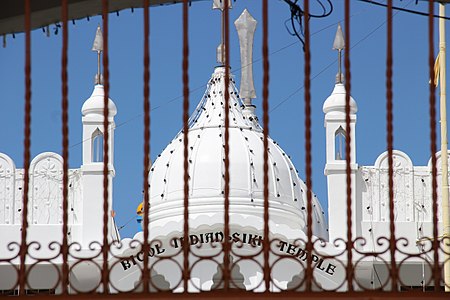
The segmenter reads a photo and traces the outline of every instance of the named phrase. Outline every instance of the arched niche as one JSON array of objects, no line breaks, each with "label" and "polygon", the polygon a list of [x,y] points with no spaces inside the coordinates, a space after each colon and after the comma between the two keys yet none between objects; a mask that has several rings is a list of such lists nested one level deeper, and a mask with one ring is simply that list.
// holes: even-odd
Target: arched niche
[{"label": "arched niche", "polygon": [[63,164],[63,159],[58,153],[46,152],[40,154],[33,159],[30,165],[30,196],[29,201],[30,205],[28,211],[31,224],[58,224],[62,223],[62,186]]},{"label": "arched niche", "polygon": [[[414,221],[414,171],[413,164],[409,156],[404,152],[397,150],[393,150],[393,191],[394,213],[394,217],[396,221],[401,221],[405,222]],[[378,157],[375,163],[375,169],[378,174],[378,180],[379,202],[377,203],[380,214],[379,215],[379,221],[384,222],[388,222],[389,220],[389,165],[389,156],[387,151]]]},{"label": "arched niche", "polygon": [[346,139],[347,135],[345,130],[344,130],[341,125],[335,132],[335,159],[338,160],[346,160]]},{"label": "arched niche", "polygon": [[7,155],[3,153],[0,153],[0,224],[10,224],[14,223],[13,216],[14,209],[15,187],[15,176],[16,170],[15,165],[12,159]]},{"label": "arched niche", "polygon": [[98,127],[93,133],[91,138],[92,144],[92,156],[91,161],[94,162],[103,162],[103,157],[104,151],[103,146],[104,148],[104,136],[100,129]]}]

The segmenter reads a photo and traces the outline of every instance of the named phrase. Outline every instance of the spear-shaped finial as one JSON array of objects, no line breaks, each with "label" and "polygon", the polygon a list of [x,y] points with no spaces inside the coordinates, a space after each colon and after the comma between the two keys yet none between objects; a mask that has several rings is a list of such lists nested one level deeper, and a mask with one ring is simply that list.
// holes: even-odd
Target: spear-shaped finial
[{"label": "spear-shaped finial", "polygon": [[253,77],[253,65],[252,58],[254,34],[256,29],[257,22],[250,14],[246,8],[240,16],[234,23],[237,30],[240,44],[241,66],[241,75],[240,96],[244,101],[245,107],[251,107],[252,105],[251,99],[256,98],[256,94],[254,86]]},{"label": "spear-shaped finial", "polygon": [[342,83],[343,81],[342,68],[342,51],[345,47],[345,42],[342,30],[340,23],[339,22],[338,26],[333,45],[333,49],[338,51],[338,73],[336,76],[336,83]]},{"label": "spear-shaped finial", "polygon": [[[225,0],[213,0],[213,9],[220,9],[222,12],[225,8]],[[232,5],[231,0],[228,0],[228,8],[232,9]]]},{"label": "spear-shaped finial", "polygon": [[218,46],[217,51],[217,62],[221,64],[225,64],[225,49],[224,40],[225,22],[224,13],[225,5],[225,1],[228,1],[228,9],[232,8],[231,0],[213,0],[213,9],[217,9],[221,10],[222,14],[221,27],[221,44]]},{"label": "spear-shaped finial", "polygon": [[100,26],[98,26],[96,31],[96,35],[93,43],[92,50],[97,52],[98,60],[97,69],[97,73],[95,79],[95,84],[101,84],[102,82],[101,77],[100,62],[101,64],[100,57],[101,53],[103,50],[103,37],[102,32]]}]

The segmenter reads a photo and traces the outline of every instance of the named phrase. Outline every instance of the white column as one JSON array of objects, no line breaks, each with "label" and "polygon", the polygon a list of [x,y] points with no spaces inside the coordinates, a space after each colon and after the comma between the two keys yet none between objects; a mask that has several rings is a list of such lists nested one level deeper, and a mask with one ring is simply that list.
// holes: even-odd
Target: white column
[{"label": "white column", "polygon": [[[102,243],[103,239],[103,202],[103,177],[103,159],[100,161],[95,161],[94,156],[94,150],[95,146],[93,140],[97,129],[105,136],[103,111],[104,91],[102,85],[96,85],[90,98],[86,100],[83,106],[82,111],[83,116],[82,120],[83,126],[83,163],[81,167],[82,177],[82,197],[83,201],[82,228],[82,237],[80,242],[83,249],[87,249],[92,242],[97,242]],[[113,187],[112,181],[115,175],[114,164],[114,127],[115,129],[114,117],[117,112],[114,102],[109,98],[109,114],[108,119],[109,123],[108,130],[109,159],[108,166],[108,212],[108,240],[111,241],[112,226],[111,218]]]},{"label": "white column", "polygon": [[[328,197],[329,231],[329,239],[331,242],[338,238],[347,239],[347,185],[345,149],[345,138],[342,142],[342,146],[336,143],[336,136],[339,132],[343,132],[346,138],[350,137],[350,141],[351,149],[350,153],[351,183],[352,234],[353,238],[360,235],[357,216],[358,214],[356,202],[357,188],[357,175],[358,167],[356,163],[356,147],[355,138],[356,112],[357,110],[356,103],[351,97],[350,101],[350,136],[345,132],[346,127],[345,100],[345,89],[343,83],[337,83],[332,93],[325,102],[323,108],[325,115],[324,125],[326,129],[326,164],[324,173],[327,177]],[[339,148],[345,151],[340,153]],[[337,155],[339,152],[341,156]]]}]

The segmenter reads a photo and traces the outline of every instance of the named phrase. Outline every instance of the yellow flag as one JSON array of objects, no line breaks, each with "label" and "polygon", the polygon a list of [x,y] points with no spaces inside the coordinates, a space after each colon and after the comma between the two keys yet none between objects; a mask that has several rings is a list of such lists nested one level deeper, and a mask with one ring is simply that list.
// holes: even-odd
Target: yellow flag
[{"label": "yellow flag", "polygon": [[[435,61],[434,68],[434,79],[433,83],[436,88],[439,83],[439,77],[440,69],[439,56],[439,52],[438,54]],[[431,84],[431,79],[429,83]]]},{"label": "yellow flag", "polygon": [[141,202],[138,206],[136,210],[136,212],[138,216],[142,216],[144,212],[144,208],[143,206],[144,202]]}]

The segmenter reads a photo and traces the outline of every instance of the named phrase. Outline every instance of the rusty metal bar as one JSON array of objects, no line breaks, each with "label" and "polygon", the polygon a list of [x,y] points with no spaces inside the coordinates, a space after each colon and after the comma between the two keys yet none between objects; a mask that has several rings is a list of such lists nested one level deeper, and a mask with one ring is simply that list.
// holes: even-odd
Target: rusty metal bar
[{"label": "rusty metal bar", "polygon": [[103,111],[104,119],[103,123],[104,129],[104,145],[103,178],[103,233],[102,256],[103,262],[102,266],[101,279],[104,294],[108,293],[109,276],[108,259],[109,248],[108,235],[109,203],[108,204],[109,192],[109,166],[108,168],[109,160],[109,107],[109,73],[108,38],[109,34],[108,25],[108,0],[102,0],[103,35],[103,62],[104,84],[104,104]]},{"label": "rusty metal bar", "polygon": [[184,147],[184,230],[183,235],[184,239],[183,252],[183,288],[184,293],[188,293],[188,284],[190,276],[189,259],[189,254],[190,250],[189,243],[189,178],[188,151],[189,147],[188,140],[188,134],[189,126],[188,128],[189,110],[189,43],[188,32],[188,16],[189,18],[188,7],[189,1],[185,0],[183,2],[183,62],[182,66],[183,72],[183,123]]},{"label": "rusty metal bar", "polygon": [[30,145],[31,147],[31,5],[30,0],[24,0],[25,12],[25,82],[25,117],[24,121],[25,125],[24,130],[24,179],[22,217],[20,252],[19,286],[19,293],[20,295],[24,294],[27,282],[26,259],[28,249],[27,240],[28,219],[29,185]]},{"label": "rusty metal bar", "polygon": [[[433,222],[433,238],[432,242],[434,263],[433,264],[433,278],[435,287],[435,291],[439,291],[441,278],[441,272],[439,262],[439,253],[438,224],[437,181],[437,159],[436,155],[437,149],[436,116],[436,97],[434,84],[430,84],[429,87],[430,90],[429,101],[430,131],[430,145],[432,168],[432,200]],[[430,79],[435,78],[434,61],[434,0],[430,0],[428,8],[429,9],[428,22],[428,32],[429,54],[428,58]]]},{"label": "rusty metal bar", "polygon": [[268,0],[263,0],[262,3],[263,14],[262,12],[263,22],[262,24],[263,28],[263,45],[262,49],[263,55],[263,118],[264,137],[263,139],[264,149],[264,163],[263,168],[264,176],[263,180],[264,180],[264,231],[263,245],[264,255],[264,272],[265,290],[269,292],[271,279],[271,269],[269,263],[270,246],[269,233],[269,175],[268,177],[269,169],[268,163],[269,157],[269,143],[268,139],[269,135],[269,105],[268,101],[269,93],[269,61],[268,54],[269,56],[268,39]]},{"label": "rusty metal bar", "polygon": [[[304,18],[305,22],[304,33],[305,40],[304,49],[305,64],[304,71],[304,78],[305,94],[304,99],[305,121],[305,161],[307,196],[307,234],[306,249],[307,253],[311,254],[313,250],[312,235],[312,165],[311,122],[311,63],[310,40],[310,33],[309,0],[304,0]],[[307,255],[306,276],[306,291],[311,291],[312,289],[313,278],[312,259],[312,255]]]},{"label": "rusty metal bar", "polygon": [[144,157],[143,164],[144,162],[143,175],[144,206],[143,235],[143,263],[142,276],[143,292],[148,294],[149,290],[150,275],[149,272],[149,259],[147,253],[149,253],[149,240],[148,242],[149,234],[149,181],[150,155],[150,86],[149,88],[150,80],[150,50],[149,37],[150,33],[149,10],[149,0],[143,0],[144,6],[143,10],[144,14],[144,21],[143,25],[144,29],[144,106]]},{"label": "rusty metal bar", "polygon": [[[353,225],[352,214],[352,189],[351,182],[352,184],[351,173],[351,137],[350,114],[351,81],[350,62],[350,1],[346,0],[344,4],[345,16],[345,49],[344,47],[345,55],[344,59],[345,71],[345,88],[346,92],[345,97],[345,106],[346,138],[345,150],[346,156],[346,181],[347,187],[346,191],[347,213],[347,236],[346,247],[347,255],[346,278],[349,292],[353,291],[353,271],[354,273],[353,264],[353,234],[352,229]],[[337,75],[341,77],[341,74]]]},{"label": "rusty metal bar", "polygon": [[224,289],[226,291],[230,290],[231,272],[230,260],[231,250],[231,246],[228,237],[230,234],[229,222],[230,224],[229,211],[230,204],[229,200],[230,186],[229,187],[230,179],[229,168],[230,164],[229,153],[229,128],[230,124],[229,119],[229,99],[230,65],[229,58],[230,60],[229,33],[229,1],[224,1],[223,21],[224,33],[225,64],[225,81],[224,85],[225,89],[224,102],[224,128],[224,168],[225,166],[224,175],[224,241],[223,245],[224,269],[223,273]]},{"label": "rusty metal bar", "polygon": [[69,271],[68,258],[69,254],[68,243],[68,186],[69,180],[68,176],[69,170],[69,128],[68,123],[69,119],[68,112],[68,104],[69,106],[68,97],[68,0],[61,0],[62,37],[62,52],[61,69],[62,91],[62,141],[63,173],[63,229],[62,227],[63,237],[61,250],[63,259],[61,285],[62,283],[62,294],[68,294],[69,280]]},{"label": "rusty metal bar", "polygon": [[386,85],[386,96],[387,140],[388,162],[388,176],[389,198],[389,209],[390,235],[389,250],[391,258],[390,274],[392,285],[392,291],[398,291],[398,286],[397,282],[398,272],[395,258],[396,250],[395,221],[394,208],[395,210],[394,201],[394,192],[393,169],[393,84],[392,80],[393,74],[393,49],[392,44],[393,36],[392,38],[393,25],[392,4],[392,0],[388,0],[387,5],[387,38]]}]

